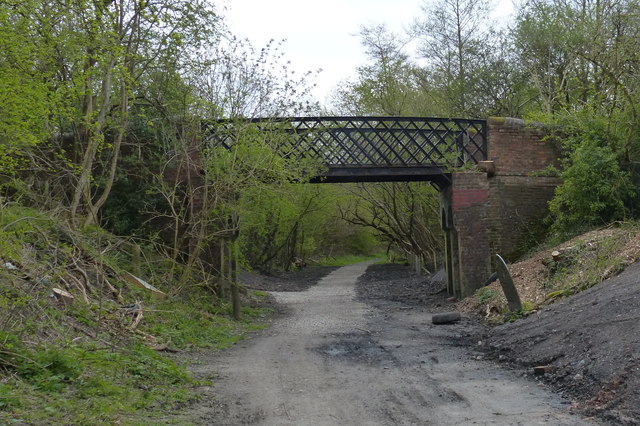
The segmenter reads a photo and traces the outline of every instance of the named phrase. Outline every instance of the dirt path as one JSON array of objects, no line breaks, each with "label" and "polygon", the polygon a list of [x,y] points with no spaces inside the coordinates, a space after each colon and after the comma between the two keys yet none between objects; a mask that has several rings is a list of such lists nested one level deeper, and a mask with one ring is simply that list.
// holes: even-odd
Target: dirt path
[{"label": "dirt path", "polygon": [[239,344],[233,349],[195,367],[200,376],[215,375],[214,386],[210,393],[216,397],[198,407],[191,420],[201,424],[232,425],[248,424],[273,425],[445,425],[463,424],[522,425],[543,424],[566,425],[598,424],[568,413],[568,405],[537,384],[500,369],[490,362],[476,359],[478,355],[457,344],[470,324],[466,321],[447,326],[432,326],[430,313],[424,308],[390,302],[386,305],[373,307],[355,300],[354,287],[357,277],[364,273],[369,262],[338,269],[322,279],[318,285],[302,292],[273,292],[275,298],[292,312],[262,334]]}]

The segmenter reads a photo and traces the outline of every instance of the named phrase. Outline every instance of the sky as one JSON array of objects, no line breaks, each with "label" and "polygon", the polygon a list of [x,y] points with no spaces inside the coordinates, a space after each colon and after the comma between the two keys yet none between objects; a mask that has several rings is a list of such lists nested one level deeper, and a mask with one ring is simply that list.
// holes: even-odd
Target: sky
[{"label": "sky", "polygon": [[[364,51],[357,36],[361,27],[365,25],[385,23],[390,30],[400,34],[416,17],[421,16],[421,6],[425,0],[329,0],[309,2],[298,0],[227,0],[224,13],[227,24],[236,36],[249,39],[258,50],[272,40],[286,40],[282,47],[286,59],[291,61],[291,66],[299,73],[321,69],[320,74],[313,80],[317,85],[313,92],[314,97],[323,104],[327,104],[329,93],[343,81],[354,76],[357,67],[366,63]],[[511,0],[499,0],[498,15],[505,16],[512,11]]]}]

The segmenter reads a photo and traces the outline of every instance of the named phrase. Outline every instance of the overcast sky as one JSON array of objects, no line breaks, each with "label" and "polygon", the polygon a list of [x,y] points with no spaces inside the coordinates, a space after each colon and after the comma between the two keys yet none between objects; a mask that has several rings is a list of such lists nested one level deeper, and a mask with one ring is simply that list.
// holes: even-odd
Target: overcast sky
[{"label": "overcast sky", "polygon": [[[354,75],[356,67],[365,63],[365,57],[357,35],[361,26],[377,23],[385,23],[389,29],[399,33],[417,16],[421,15],[421,6],[425,0],[329,0],[309,2],[298,0],[226,0],[226,11],[227,23],[236,36],[249,39],[255,47],[261,48],[272,39],[278,40],[287,39],[282,49],[296,71],[301,72],[323,69],[316,80],[317,86],[314,92],[315,98],[324,104],[328,95],[340,82]],[[500,0],[499,15],[507,15],[511,10],[511,0]]]}]

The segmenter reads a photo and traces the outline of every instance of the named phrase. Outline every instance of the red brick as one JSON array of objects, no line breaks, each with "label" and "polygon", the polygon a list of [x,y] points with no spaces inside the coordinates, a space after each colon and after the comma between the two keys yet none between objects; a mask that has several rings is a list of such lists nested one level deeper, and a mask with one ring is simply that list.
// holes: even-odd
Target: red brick
[{"label": "red brick", "polygon": [[496,175],[489,179],[485,173],[461,172],[453,175],[451,188],[444,193],[443,200],[449,204],[453,213],[452,222],[457,234],[457,246],[459,286],[463,296],[471,293],[487,279],[491,271],[492,254],[499,253],[509,258],[520,250],[523,235],[548,215],[548,202],[553,196],[555,188],[560,182],[556,177],[532,176],[531,172],[543,170],[551,164],[558,167],[557,154],[552,144],[544,141],[544,129],[540,126],[527,126],[524,121],[515,119],[490,119],[488,133],[489,160],[495,161]]}]

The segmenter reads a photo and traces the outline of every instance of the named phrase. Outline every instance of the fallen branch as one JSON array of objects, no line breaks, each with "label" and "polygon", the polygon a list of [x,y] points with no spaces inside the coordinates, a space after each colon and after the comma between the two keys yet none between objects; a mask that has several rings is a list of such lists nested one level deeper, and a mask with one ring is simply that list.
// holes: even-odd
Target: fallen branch
[{"label": "fallen branch", "polygon": [[113,344],[90,333],[86,330],[74,324],[70,324],[75,330],[80,332],[84,334],[92,339],[96,340],[112,348],[119,348],[118,346]]},{"label": "fallen branch", "polygon": [[64,290],[57,288],[53,287],[52,291],[57,300],[65,304],[65,305],[70,304],[74,301],[74,296],[68,292]]},{"label": "fallen branch", "polygon": [[157,342],[158,339],[154,336],[142,331],[138,329],[134,329],[133,331],[138,334],[142,336],[146,339],[150,340],[154,342]]},{"label": "fallen branch", "polygon": [[129,328],[134,331],[141,321],[143,317],[143,313],[141,310],[137,310],[139,311],[136,311],[135,318],[133,322],[130,326]]},{"label": "fallen branch", "polygon": [[118,301],[119,302],[123,302],[124,299],[121,294],[121,291],[116,289],[109,281],[106,276],[103,275],[102,278],[104,283],[105,283],[109,290]]},{"label": "fallen branch", "polygon": [[64,285],[67,291],[70,291],[71,289],[71,285],[63,278],[65,277],[60,276],[59,278]]},{"label": "fallen branch", "polygon": [[82,294],[84,299],[87,304],[90,304],[86,291],[84,287],[80,281],[74,276],[70,273],[68,273],[67,276],[68,277],[73,281],[75,285]]},{"label": "fallen branch", "polygon": [[167,298],[167,294],[156,288],[142,279],[126,271],[125,271],[123,276],[128,283],[135,286],[149,291],[152,296],[160,300]]},{"label": "fallen branch", "polygon": [[93,293],[93,289],[90,282],[88,275],[84,269],[79,266],[75,257],[72,257],[73,262],[77,270],[83,277],[85,282],[84,286],[89,293]]}]

